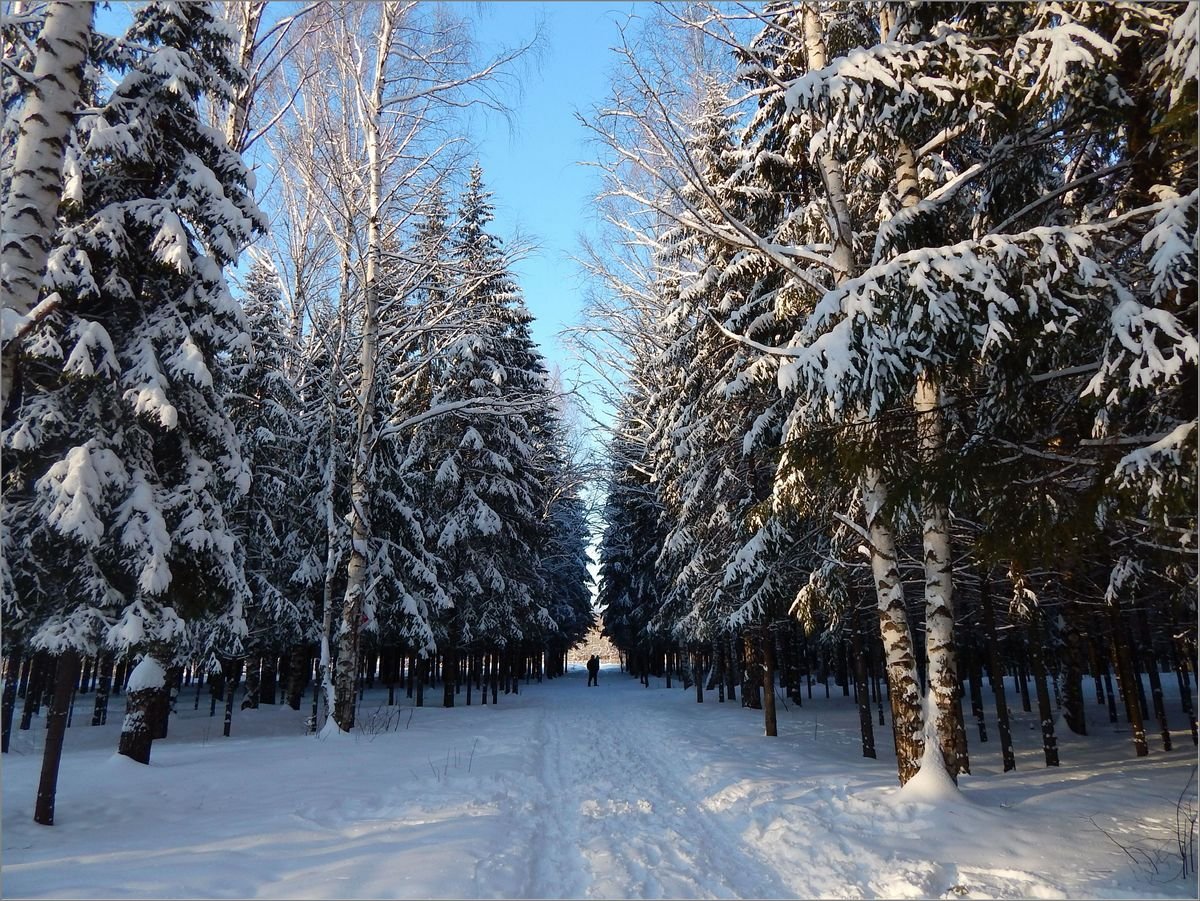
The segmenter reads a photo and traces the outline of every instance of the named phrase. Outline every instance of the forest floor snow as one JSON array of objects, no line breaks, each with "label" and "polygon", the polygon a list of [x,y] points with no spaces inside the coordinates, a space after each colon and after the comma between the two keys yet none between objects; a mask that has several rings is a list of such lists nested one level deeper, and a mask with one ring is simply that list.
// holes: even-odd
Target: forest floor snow
[{"label": "forest floor snow", "polygon": [[[165,740],[155,742],[149,767],[114,754],[124,698],[114,697],[107,726],[90,727],[90,695],[79,699],[65,745],[53,828],[32,823],[45,730],[14,731],[12,752],[3,758],[3,898],[1196,898],[1195,874],[1180,874],[1178,802],[1196,809],[1195,748],[1187,731],[1174,732],[1175,750],[1135,759],[1126,725],[1110,726],[1105,709],[1089,702],[1089,738],[1058,731],[1063,766],[1044,768],[1036,716],[1014,711],[1015,772],[1001,773],[994,719],[985,745],[969,722],[973,773],[960,779],[960,790],[899,794],[889,730],[876,727],[879,760],[862,759],[856,706],[835,686],[779,708],[779,738],[764,738],[760,712],[675,687],[653,677],[648,688],[611,666],[601,671],[599,687],[586,687],[582,665],[563,678],[529,685],[491,705],[415,707],[407,697],[389,709],[385,689],[367,690],[359,720],[372,728],[327,740],[304,734],[304,715],[281,706],[236,712],[230,739],[221,735],[221,709],[210,719],[206,692],[197,711],[186,688]],[[440,688],[425,699],[440,705]]]}]

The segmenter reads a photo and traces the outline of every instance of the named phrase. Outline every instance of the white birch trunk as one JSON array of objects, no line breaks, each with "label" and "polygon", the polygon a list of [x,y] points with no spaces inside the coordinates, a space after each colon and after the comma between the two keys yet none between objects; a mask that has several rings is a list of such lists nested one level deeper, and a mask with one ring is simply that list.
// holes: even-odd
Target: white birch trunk
[{"label": "white birch trunk", "polygon": [[[917,415],[918,456],[927,481],[922,493],[922,521],[923,563],[925,576],[926,646],[928,688],[934,703],[924,708],[935,711],[937,736],[942,760],[949,775],[955,782],[960,772],[969,772],[965,727],[961,710],[961,684],[958,676],[954,632],[953,586],[949,512],[947,506],[930,483],[943,449],[945,432],[940,385],[932,373],[925,371],[918,375],[914,396],[914,408]],[[897,187],[902,208],[912,208],[919,200],[919,188],[915,158],[907,142],[900,141],[897,150]]]},{"label": "white birch trunk", "polygon": [[[925,573],[926,642],[928,689],[933,698],[936,715],[936,732],[947,772],[955,782],[959,772],[969,772],[965,733],[961,710],[961,685],[958,675],[954,631],[953,586],[949,515],[946,505],[926,486],[922,504],[922,520],[923,562]],[[924,372],[918,379],[914,399],[917,421],[919,456],[926,470],[936,466],[944,441],[944,421],[941,409],[941,392],[936,380]]]},{"label": "white birch trunk", "polygon": [[347,731],[353,726],[359,638],[368,564],[370,472],[371,457],[376,438],[375,407],[375,372],[378,342],[378,279],[382,248],[381,222],[382,172],[379,143],[386,67],[397,8],[392,2],[381,7],[371,95],[361,102],[365,131],[369,179],[366,259],[364,283],[364,314],[356,444],[351,473],[351,538],[345,599],[343,605],[337,668],[335,717],[340,728]]},{"label": "white birch trunk", "polygon": [[[871,540],[871,563],[875,584],[893,725],[899,778],[902,785],[918,771],[924,745],[921,730],[920,695],[912,641],[892,529],[883,514],[888,492],[882,473],[870,467],[864,474],[863,495],[868,530]],[[830,206],[829,223],[833,238],[832,262],[839,269],[834,281],[841,283],[853,275],[854,263],[852,223],[841,164],[832,155],[823,155],[818,162]],[[815,7],[805,6],[803,17],[804,39],[809,71],[823,68],[828,64],[822,23]]]},{"label": "white birch trunk", "polygon": [[871,468],[864,473],[863,497],[867,527],[871,542],[871,565],[875,583],[889,699],[891,708],[899,779],[902,785],[918,772],[924,749],[920,690],[911,631],[907,619],[907,611],[893,532],[882,511],[889,492],[879,470]]},{"label": "white birch trunk", "polygon": [[259,27],[265,6],[265,0],[254,1],[236,5],[231,11],[238,21],[239,36],[236,60],[247,76],[246,82],[234,89],[234,94],[227,111],[224,131],[227,142],[235,152],[240,153],[244,150],[243,144],[246,139],[248,117],[254,91],[257,87],[250,75]]},{"label": "white birch trunk", "polygon": [[334,706],[334,693],[330,639],[333,617],[333,583],[338,561],[336,520],[333,501],[333,491],[335,463],[334,459],[335,449],[333,435],[333,410],[330,414],[330,440],[329,455],[326,465],[323,493],[327,535],[327,555],[324,580],[320,656],[321,687],[324,706],[325,723],[320,732],[324,735],[332,723],[336,729],[336,721],[331,717]]},{"label": "white birch trunk", "polygon": [[[51,2],[37,43],[38,51],[33,73],[33,86],[22,107],[12,166],[12,178],[0,220],[0,341],[6,344],[23,332],[41,290],[62,192],[65,151],[74,123],[74,113],[79,104],[83,68],[90,40],[94,7],[92,2]],[[0,410],[6,406],[16,368],[12,352],[4,354],[0,366]]]}]

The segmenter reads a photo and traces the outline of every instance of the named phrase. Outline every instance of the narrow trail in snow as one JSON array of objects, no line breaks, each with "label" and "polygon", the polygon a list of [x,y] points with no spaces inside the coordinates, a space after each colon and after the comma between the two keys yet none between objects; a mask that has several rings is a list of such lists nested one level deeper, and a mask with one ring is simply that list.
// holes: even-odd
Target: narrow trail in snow
[{"label": "narrow trail in snow", "polygon": [[789,896],[791,892],[778,880],[774,868],[712,811],[697,805],[683,758],[662,751],[690,740],[674,730],[637,696],[642,686],[625,675],[609,672],[600,686],[573,692],[546,692],[539,714],[538,741],[545,795],[536,805],[540,836],[524,897],[753,898]]}]

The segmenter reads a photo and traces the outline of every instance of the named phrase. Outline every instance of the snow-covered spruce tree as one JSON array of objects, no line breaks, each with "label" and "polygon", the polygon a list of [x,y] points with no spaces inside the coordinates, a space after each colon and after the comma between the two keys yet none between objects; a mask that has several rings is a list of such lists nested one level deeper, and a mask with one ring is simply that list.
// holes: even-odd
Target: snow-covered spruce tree
[{"label": "snow-covered spruce tree", "polygon": [[447,411],[424,427],[431,432],[425,440],[437,490],[436,509],[430,510],[426,530],[443,564],[442,586],[452,606],[442,615],[440,647],[451,673],[458,649],[475,646],[505,649],[523,640],[529,630],[540,627],[552,630],[556,627],[540,603],[535,553],[545,528],[537,503],[544,475],[536,465],[534,428],[549,406],[545,368],[529,333],[530,316],[503,258],[499,239],[486,230],[492,218],[490,196],[483,187],[481,170],[475,166],[463,195],[452,255],[458,276],[454,297],[463,315],[463,331],[433,364],[431,411]]},{"label": "snow-covered spruce tree", "polygon": [[[1086,409],[1098,357],[1102,374],[1118,368],[1134,385],[1178,386],[1197,349],[1173,309],[1146,295],[1142,273],[1181,257],[1181,242],[1143,237],[1157,215],[1186,218],[1195,167],[1158,168],[1167,182],[1157,193],[1182,198],[1182,205],[1137,195],[1137,172],[1155,172],[1152,143],[1135,146],[1140,112],[1153,106],[1131,99],[1144,92],[1142,67],[1129,64],[1130,55],[1161,53],[1172,17],[1159,9],[1013,6],[968,8],[947,21],[935,10],[898,9],[885,43],[847,54],[790,81],[783,95],[791,120],[821,124],[809,149],[816,162],[880,154],[895,175],[895,193],[876,204],[879,218],[869,259],[825,296],[795,343],[804,349],[781,372],[781,381],[795,389],[803,416],[824,405],[841,415],[878,417],[914,403],[926,561],[942,573],[927,573],[927,617],[933,691],[938,699],[938,736],[944,758],[953,766],[950,725],[955,689],[938,681],[951,664],[933,665],[952,644],[948,622],[950,590],[946,520],[936,524],[935,506],[955,502],[942,480],[948,458],[945,396],[968,397],[975,406],[976,444],[1008,438],[1033,409],[1046,381],[1075,382],[1079,408]],[[1057,434],[1045,454],[1073,453],[1089,439]],[[1170,277],[1180,287],[1195,276],[1189,263]],[[1120,353],[1102,350],[1105,340],[1122,343]],[[903,477],[907,465],[897,456],[895,474]],[[871,224],[861,212],[850,221]]]},{"label": "snow-covered spruce tree", "polygon": [[450,239],[440,184],[432,185],[410,249],[385,253],[382,283],[380,409],[383,427],[375,464],[376,510],[371,582],[376,586],[364,631],[381,645],[428,655],[436,650],[435,624],[448,602],[439,581],[439,558],[424,534],[430,508],[428,460],[417,423],[430,413],[430,373],[438,348],[457,313],[453,306],[448,257]]},{"label": "snow-covered spruce tree", "polygon": [[[251,594],[246,613],[250,636],[241,644],[252,666],[259,657],[276,658],[308,636],[314,627],[312,608],[300,600],[292,583],[306,549],[301,542],[304,500],[310,493],[302,482],[303,432],[300,420],[300,403],[289,373],[297,372],[299,349],[293,346],[280,304],[281,296],[277,275],[262,262],[255,262],[248,273],[241,302],[252,347],[234,353],[222,391],[252,477],[250,491],[231,505],[230,517],[245,553],[244,569]],[[213,634],[203,649],[229,661],[232,649],[224,644],[224,636]],[[274,678],[275,670],[267,665],[267,677]],[[250,706],[257,706],[257,698],[249,695]]]},{"label": "snow-covered spruce tree", "polygon": [[[189,620],[215,610],[229,635],[243,636],[246,589],[239,546],[227,520],[224,498],[249,488],[250,476],[214,381],[228,353],[246,343],[241,315],[221,272],[264,221],[249,193],[247,170],[218,134],[202,125],[198,108],[209,96],[224,95],[238,75],[228,56],[228,42],[207,5],[151,4],[137,11],[131,29],[94,61],[118,73],[118,85],[77,121],[77,160],[66,186],[41,297],[48,308],[13,350],[20,379],[7,408],[3,435],[5,525],[12,551],[7,561],[14,590],[7,616],[28,635],[31,645],[58,652],[93,651],[102,644],[116,652],[169,656]],[[143,709],[130,709],[122,735],[122,751],[146,763],[151,736]]]},{"label": "snow-covered spruce tree", "polygon": [[[595,620],[591,605],[589,562],[587,547],[590,539],[585,503],[568,482],[552,490],[547,514],[548,535],[542,543],[537,556],[539,584],[542,592],[541,602],[557,626],[557,631],[544,638],[546,674],[551,677],[563,674],[563,660],[567,651],[585,637]],[[559,477],[567,481],[560,472]]]},{"label": "snow-covered spruce tree", "polygon": [[651,441],[650,396],[655,374],[647,372],[647,358],[634,362],[627,390],[616,413],[607,459],[611,469],[606,488],[604,515],[605,529],[598,548],[599,566],[597,605],[602,614],[603,632],[626,657],[628,670],[644,680],[652,667],[663,636],[653,633],[648,626],[660,609],[665,589],[656,564],[664,544],[665,509],[652,479],[655,466]]}]

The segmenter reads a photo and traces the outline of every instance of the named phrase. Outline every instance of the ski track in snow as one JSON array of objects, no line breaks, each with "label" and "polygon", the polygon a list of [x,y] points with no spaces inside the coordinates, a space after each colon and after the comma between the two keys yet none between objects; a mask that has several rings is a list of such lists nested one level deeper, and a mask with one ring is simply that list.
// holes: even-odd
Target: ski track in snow
[{"label": "ski track in snow", "polygon": [[791,893],[776,878],[772,868],[723,823],[720,814],[688,804],[697,793],[680,772],[682,760],[668,751],[688,736],[672,734],[634,700],[621,705],[620,729],[614,729],[612,719],[598,715],[588,699],[545,710],[541,719],[542,772],[547,797],[538,805],[544,816],[543,834],[560,836],[554,852],[537,857],[531,880],[521,895],[533,898],[577,897],[696,898],[786,897]]},{"label": "ski track in snow", "polygon": [[368,695],[360,722],[386,717],[391,730],[321,740],[300,734],[304,713],[277,707],[235,714],[233,738],[220,737],[220,722],[183,703],[167,740],[155,744],[150,768],[113,755],[120,716],[104,727],[81,726],[84,703],[66,739],[55,828],[31,823],[44,729],[15,732],[3,766],[3,897],[72,898],[949,898],[1195,897],[1195,880],[1170,880],[1166,857],[1158,874],[1140,871],[1098,830],[1101,826],[1153,853],[1169,835],[1175,800],[1196,761],[1189,734],[1177,731],[1177,750],[1132,760],[1127,733],[1109,726],[1101,707],[1086,740],[1060,733],[1064,767],[1042,768],[1035,717],[1013,710],[1019,771],[1001,775],[994,743],[972,745],[973,776],[962,778],[963,795],[898,796],[886,730],[878,729],[879,761],[861,759],[856,711],[850,698],[833,696],[780,707],[780,738],[763,738],[761,713],[707,695],[702,707],[688,691],[604,670],[598,688],[584,687],[584,674],[575,667],[567,677],[525,687],[498,705],[397,710]]}]

